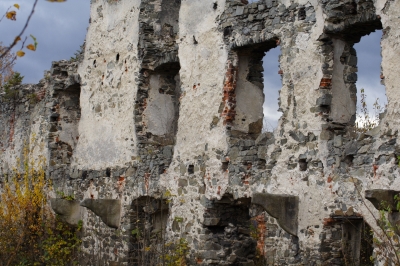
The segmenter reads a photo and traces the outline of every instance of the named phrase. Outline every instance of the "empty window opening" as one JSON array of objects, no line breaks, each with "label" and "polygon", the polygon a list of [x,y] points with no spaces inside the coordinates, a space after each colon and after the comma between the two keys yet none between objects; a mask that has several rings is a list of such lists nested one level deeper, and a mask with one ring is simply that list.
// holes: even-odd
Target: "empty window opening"
[{"label": "empty window opening", "polygon": [[360,42],[354,45],[357,52],[358,63],[357,65],[358,69],[357,92],[357,113],[356,122],[358,127],[368,130],[378,125],[379,121],[379,116],[386,109],[387,99],[385,91],[385,87],[382,83],[383,78],[381,71],[381,60],[382,62],[380,42],[382,35],[382,30],[375,31],[369,35],[362,37]]},{"label": "empty window opening", "polygon": [[279,90],[281,87],[281,82],[279,74],[278,60],[281,49],[272,49],[277,47],[277,40],[271,40],[267,42],[242,48],[238,50],[238,72],[237,83],[235,92],[236,96],[236,104],[235,108],[236,114],[232,129],[233,130],[256,136],[265,131],[273,131],[276,127],[281,114],[278,110],[279,106]]},{"label": "empty window opening", "polygon": [[281,78],[280,74],[279,59],[281,52],[280,48],[274,48],[267,52],[263,59],[264,77],[264,92],[265,98],[263,106],[263,112],[264,116],[263,121],[263,132],[272,131],[277,127],[278,121],[282,114],[279,108],[279,93],[282,86]]},{"label": "empty window opening", "polygon": [[[213,201],[212,206],[205,211],[203,224],[206,230],[207,238],[205,242],[205,246],[219,254],[225,254],[220,257],[221,262],[231,261],[230,263],[225,265],[254,265],[253,261],[255,258],[257,240],[252,237],[251,222],[249,212],[251,198],[242,198],[235,200],[230,196],[225,195],[218,201]],[[209,251],[203,254],[204,259],[214,259]],[[222,263],[217,265],[224,265]]]},{"label": "empty window opening", "polygon": [[133,201],[131,207],[130,213],[131,221],[130,226],[131,232],[129,256],[129,265],[160,265],[164,264],[159,254],[163,254],[162,251],[167,252],[168,250],[168,242],[166,238],[166,227],[169,214],[168,205],[163,199],[156,199],[151,197],[143,196]]},{"label": "empty window opening", "polygon": [[120,57],[119,52],[116,56],[116,61],[118,62]]},{"label": "empty window opening", "polygon": [[359,216],[353,215],[351,216],[332,216],[329,223],[325,224],[321,236],[320,234],[321,246],[320,250],[321,254],[324,259],[324,265],[366,265],[364,266],[375,265],[370,259],[373,254],[373,241],[370,226]]},{"label": "empty window opening", "polygon": [[161,144],[162,145],[172,145],[175,140],[175,136],[177,129],[177,123],[179,115],[180,80],[179,75],[179,71],[180,67],[179,63],[167,63],[169,64],[164,64],[154,70],[149,77],[149,85],[147,105],[142,117],[144,124],[145,135],[153,141]]},{"label": "empty window opening", "polygon": [[55,95],[59,104],[52,108],[52,114],[50,115],[51,127],[50,131],[53,132],[53,144],[50,150],[51,154],[50,155],[53,160],[57,162],[57,165],[70,165],[72,157],[79,138],[78,127],[81,115],[80,98],[81,89],[80,84],[76,83],[62,90],[57,91]]}]

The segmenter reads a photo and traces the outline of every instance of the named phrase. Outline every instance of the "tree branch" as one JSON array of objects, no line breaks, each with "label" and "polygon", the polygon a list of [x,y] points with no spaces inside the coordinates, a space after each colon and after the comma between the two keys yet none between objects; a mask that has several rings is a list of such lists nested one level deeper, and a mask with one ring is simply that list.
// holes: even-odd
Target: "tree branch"
[{"label": "tree branch", "polygon": [[32,9],[29,15],[23,28],[20,33],[14,40],[12,44],[7,48],[5,50],[0,56],[0,59],[2,59],[5,55],[9,53],[12,48],[17,44],[17,40],[23,35],[27,27],[34,12],[36,5],[38,1],[39,0],[35,0],[35,1],[33,5]]}]

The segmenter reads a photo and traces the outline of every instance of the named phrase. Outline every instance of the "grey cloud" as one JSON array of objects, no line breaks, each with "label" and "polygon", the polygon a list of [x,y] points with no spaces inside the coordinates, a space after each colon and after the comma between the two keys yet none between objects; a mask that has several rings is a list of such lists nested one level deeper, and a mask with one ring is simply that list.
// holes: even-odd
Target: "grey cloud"
[{"label": "grey cloud", "polygon": [[[43,77],[43,73],[51,67],[51,62],[63,59],[69,59],[80,46],[84,41],[88,25],[90,14],[90,0],[69,0],[64,3],[51,3],[44,0],[39,0],[34,14],[28,28],[25,33],[26,36],[33,35],[37,38],[39,44],[36,52],[27,52],[25,57],[18,59],[14,70],[20,72],[25,77],[23,82],[30,83],[36,83]],[[0,23],[0,40],[5,45],[9,44],[22,28],[31,9],[33,0],[2,0],[0,7],[1,12],[16,3],[20,4],[21,8],[18,12],[17,20],[16,22],[5,20]],[[28,43],[32,40],[28,39]]]}]

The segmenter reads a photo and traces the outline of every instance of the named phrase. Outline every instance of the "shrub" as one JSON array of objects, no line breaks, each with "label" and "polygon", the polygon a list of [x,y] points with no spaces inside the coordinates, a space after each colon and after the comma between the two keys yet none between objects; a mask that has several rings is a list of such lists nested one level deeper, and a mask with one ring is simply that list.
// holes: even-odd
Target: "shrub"
[{"label": "shrub", "polygon": [[72,262],[76,255],[76,251],[81,242],[78,233],[80,229],[69,225],[58,219],[53,213],[47,203],[46,191],[50,190],[50,185],[45,176],[45,172],[43,168],[44,163],[44,159],[38,158],[38,163],[34,163],[33,159],[29,157],[28,147],[24,149],[23,171],[14,170],[12,176],[3,176],[4,182],[1,195],[0,208],[0,266],[17,265],[67,265]]}]

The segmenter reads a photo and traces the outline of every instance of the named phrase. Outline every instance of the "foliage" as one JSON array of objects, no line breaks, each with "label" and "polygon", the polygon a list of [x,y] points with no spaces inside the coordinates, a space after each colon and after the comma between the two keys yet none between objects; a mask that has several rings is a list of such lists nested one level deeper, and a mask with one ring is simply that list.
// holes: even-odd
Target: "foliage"
[{"label": "foliage", "polygon": [[17,265],[68,265],[75,257],[75,253],[81,242],[78,236],[79,228],[75,228],[66,224],[57,218],[50,209],[47,203],[46,191],[50,189],[50,184],[45,178],[45,172],[43,168],[44,162],[44,158],[37,158],[37,164],[29,155],[29,148],[24,148],[23,168],[21,172],[14,168],[14,175],[3,177],[5,182],[2,187],[0,206],[0,266]]},{"label": "foliage", "polygon": [[[132,259],[132,263],[136,265],[157,266],[186,266],[186,257],[189,251],[189,246],[187,242],[182,236],[176,240],[168,241],[166,234],[166,225],[168,217],[168,205],[176,195],[167,190],[161,199],[153,199],[150,197],[146,197],[136,200],[135,216],[132,217],[135,225],[131,233]],[[179,227],[182,228],[183,217],[175,217],[174,221],[181,224]]]},{"label": "foliage", "polygon": [[367,95],[365,94],[365,90],[362,88],[360,92],[360,111],[358,112],[356,125],[355,128],[357,132],[361,132],[364,133],[374,128],[379,125],[379,119],[380,121],[379,115],[385,111],[386,107],[382,106],[379,102],[379,98],[376,98],[372,108],[373,114],[371,115],[368,109],[367,103],[366,101]]},{"label": "foliage", "polygon": [[[399,236],[400,232],[400,228],[399,224],[394,224],[388,219],[388,215],[391,215],[393,211],[390,206],[387,202],[382,202],[380,203],[382,207],[380,211],[378,217],[374,214],[361,196],[360,190],[355,185],[355,188],[363,204],[376,222],[377,228],[372,227],[371,234],[373,235],[374,253],[374,257],[370,257],[371,261],[379,260],[379,261],[383,260],[385,265],[400,265],[400,240]],[[400,199],[399,195],[395,195],[394,199],[396,203],[396,212],[400,212]]]},{"label": "foliage", "polygon": [[168,266],[185,266],[186,264],[186,255],[188,254],[189,248],[188,244],[186,240],[182,238],[180,238],[175,242],[169,242],[165,244],[167,252],[164,255],[165,265]]},{"label": "foliage", "polygon": [[74,227],[63,222],[58,219],[57,218],[53,226],[47,229],[47,235],[43,242],[42,247],[44,251],[43,258],[43,262],[47,265],[65,265],[70,262],[72,258],[77,256],[76,252],[81,244],[81,240],[78,235],[77,232],[81,231],[82,225],[81,220],[77,228]]},{"label": "foliage", "polygon": [[8,100],[13,99],[17,96],[18,92],[14,87],[19,85],[21,84],[24,77],[25,76],[21,76],[19,72],[14,72],[12,76],[13,77],[10,77],[4,85],[3,87],[4,91],[4,98]]},{"label": "foliage", "polygon": [[73,62],[80,61],[82,60],[85,46],[85,43],[79,47],[81,48],[79,49],[75,52],[73,57],[70,58],[70,61]]},{"label": "foliage", "polygon": [[66,200],[71,201],[75,200],[75,199],[74,195],[67,195],[62,191],[56,191],[56,195],[57,193],[61,198]]}]

